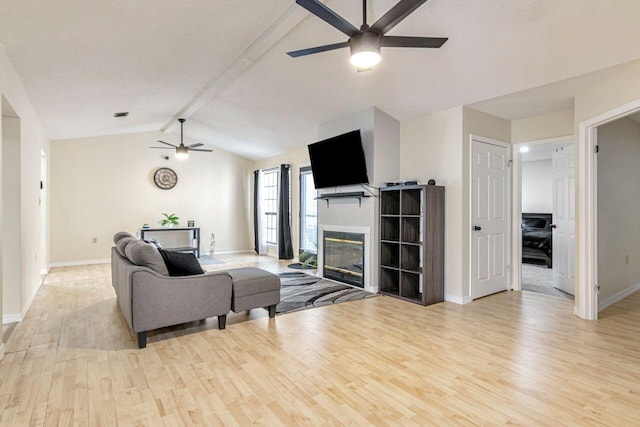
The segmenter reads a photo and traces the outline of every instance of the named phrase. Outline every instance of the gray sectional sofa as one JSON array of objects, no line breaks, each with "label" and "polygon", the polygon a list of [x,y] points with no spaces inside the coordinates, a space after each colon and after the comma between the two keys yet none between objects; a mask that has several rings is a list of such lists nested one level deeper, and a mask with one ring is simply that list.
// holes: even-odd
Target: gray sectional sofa
[{"label": "gray sectional sofa", "polygon": [[132,331],[137,334],[139,348],[146,347],[147,331],[217,316],[219,329],[224,329],[226,325],[226,315],[231,309],[235,312],[261,307],[268,308],[270,317],[275,317],[275,307],[280,301],[280,279],[276,275],[257,268],[243,268],[185,276],[170,276],[159,251],[154,245],[138,240],[129,233],[121,232],[114,236],[115,245],[111,251],[112,282],[121,311]]}]

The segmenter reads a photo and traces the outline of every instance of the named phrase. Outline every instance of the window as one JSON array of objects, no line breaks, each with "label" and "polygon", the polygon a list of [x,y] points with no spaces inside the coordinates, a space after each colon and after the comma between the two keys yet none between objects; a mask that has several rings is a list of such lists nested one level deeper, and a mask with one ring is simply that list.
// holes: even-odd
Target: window
[{"label": "window", "polygon": [[300,252],[307,251],[317,253],[317,201],[315,200],[316,194],[312,172],[310,167],[303,167],[300,171]]},{"label": "window", "polygon": [[263,225],[263,231],[262,235],[268,245],[277,245],[277,218],[278,196],[278,169],[263,170],[262,183],[261,200],[263,216],[262,227]]}]

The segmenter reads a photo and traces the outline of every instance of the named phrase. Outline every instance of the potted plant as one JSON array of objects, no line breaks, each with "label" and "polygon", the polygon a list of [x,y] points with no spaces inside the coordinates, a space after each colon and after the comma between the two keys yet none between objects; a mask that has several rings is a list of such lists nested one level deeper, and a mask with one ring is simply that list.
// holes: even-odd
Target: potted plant
[{"label": "potted plant", "polygon": [[161,214],[165,216],[165,218],[161,220],[160,221],[161,226],[167,226],[171,227],[175,225],[179,225],[178,219],[180,218],[175,215],[176,214],[169,214],[163,213]]}]

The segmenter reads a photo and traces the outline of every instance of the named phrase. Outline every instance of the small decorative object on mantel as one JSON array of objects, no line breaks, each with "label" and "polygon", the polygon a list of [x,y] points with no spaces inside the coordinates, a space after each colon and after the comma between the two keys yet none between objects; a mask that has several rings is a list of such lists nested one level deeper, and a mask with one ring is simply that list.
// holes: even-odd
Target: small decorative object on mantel
[{"label": "small decorative object on mantel", "polygon": [[150,225],[145,223],[146,224],[143,224],[142,228],[145,229],[149,229],[150,227]]},{"label": "small decorative object on mantel", "polygon": [[193,220],[188,220],[187,226],[190,227],[194,227],[195,225],[195,221]]},{"label": "small decorative object on mantel", "polygon": [[160,220],[160,225],[163,226],[167,226],[171,227],[179,225],[179,221],[178,223],[179,218],[174,213],[170,214],[162,213],[165,217],[164,219]]},{"label": "small decorative object on mantel", "polygon": [[436,185],[436,181],[433,179],[429,179],[428,181],[428,185]]},{"label": "small decorative object on mantel", "polygon": [[154,174],[154,182],[159,189],[168,190],[173,188],[176,186],[178,178],[176,172],[169,168],[164,167],[156,170]]}]

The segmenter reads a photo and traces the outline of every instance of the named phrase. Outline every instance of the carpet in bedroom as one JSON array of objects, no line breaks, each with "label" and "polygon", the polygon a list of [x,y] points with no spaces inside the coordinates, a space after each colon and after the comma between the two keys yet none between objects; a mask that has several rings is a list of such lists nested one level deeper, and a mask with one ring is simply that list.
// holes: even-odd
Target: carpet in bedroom
[{"label": "carpet in bedroom", "polygon": [[572,296],[552,286],[553,280],[553,270],[543,265],[539,265],[524,263],[522,265],[522,281],[521,279],[522,290],[546,294],[549,295],[572,299]]}]

